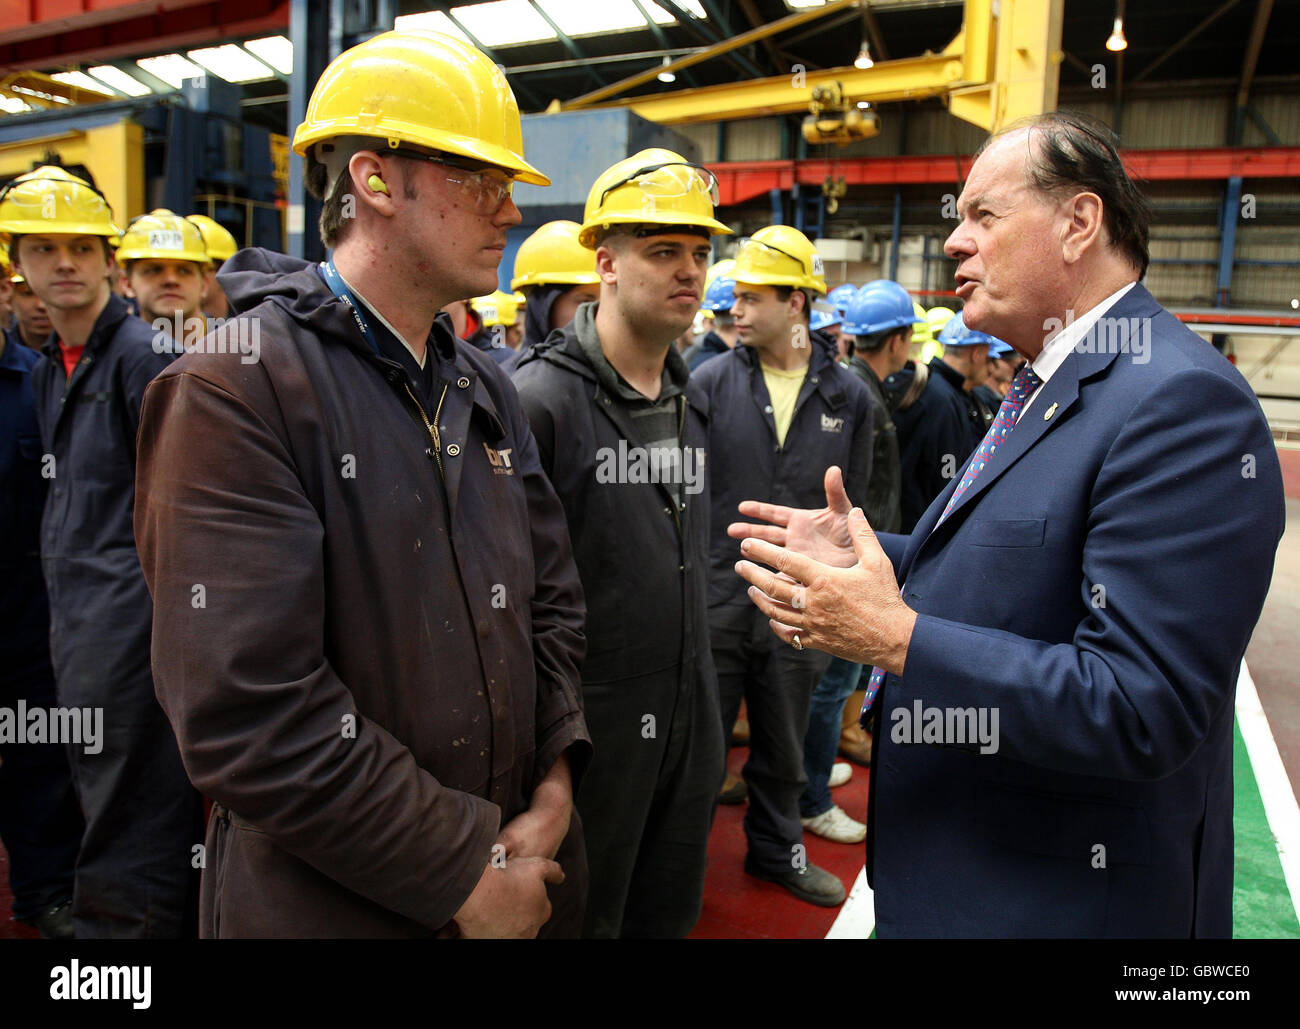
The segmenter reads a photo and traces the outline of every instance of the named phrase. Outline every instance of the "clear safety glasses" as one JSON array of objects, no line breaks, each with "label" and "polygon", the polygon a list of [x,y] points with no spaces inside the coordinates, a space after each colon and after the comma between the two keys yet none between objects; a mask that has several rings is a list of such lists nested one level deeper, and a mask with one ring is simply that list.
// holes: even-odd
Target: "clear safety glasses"
[{"label": "clear safety glasses", "polygon": [[472,168],[442,156],[427,154],[403,148],[397,148],[386,152],[392,155],[439,165],[447,168],[447,180],[457,185],[478,214],[485,216],[496,214],[508,198],[512,196],[514,181],[504,170],[491,167]]},{"label": "clear safety glasses", "polygon": [[[603,206],[606,199],[611,192],[630,183],[636,186],[647,195],[662,199],[681,197],[696,193],[716,207],[719,203],[720,193],[717,179],[712,172],[702,166],[687,162],[664,162],[643,167],[608,187],[603,192],[598,206]],[[691,171],[646,178],[643,177],[666,168],[683,168]]]},{"label": "clear safety glasses", "polygon": [[794,263],[801,274],[805,269],[804,261],[773,245],[751,237],[743,241],[739,246],[736,258],[737,263],[758,270],[781,270],[774,265],[777,260],[772,254],[778,255]]}]

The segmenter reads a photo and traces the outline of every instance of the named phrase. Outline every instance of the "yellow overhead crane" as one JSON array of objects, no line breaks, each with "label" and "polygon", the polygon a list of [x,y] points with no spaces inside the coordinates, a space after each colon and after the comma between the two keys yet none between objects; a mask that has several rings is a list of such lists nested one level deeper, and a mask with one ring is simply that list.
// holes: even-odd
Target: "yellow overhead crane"
[{"label": "yellow overhead crane", "polygon": [[810,118],[821,119],[829,131],[835,121],[860,121],[856,128],[846,126],[845,138],[866,138],[878,131],[878,119],[857,115],[857,100],[875,103],[942,97],[953,115],[991,131],[1024,117],[1056,109],[1064,0],[965,0],[962,29],[941,52],[916,57],[881,61],[868,68],[805,69],[796,65],[788,75],[617,100],[609,99],[656,78],[660,73],[675,71],[845,9],[864,6],[863,0],[834,0],[825,6],[797,13],[664,65],[660,65],[567,102],[553,102],[548,111],[622,107],[656,123],[669,124],[727,120],[811,111]]}]

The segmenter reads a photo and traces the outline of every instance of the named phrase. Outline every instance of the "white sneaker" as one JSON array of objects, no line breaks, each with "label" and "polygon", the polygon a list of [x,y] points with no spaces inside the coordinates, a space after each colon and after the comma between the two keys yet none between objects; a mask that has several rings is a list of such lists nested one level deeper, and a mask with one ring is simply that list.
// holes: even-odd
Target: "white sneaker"
[{"label": "white sneaker", "polygon": [[837,806],[832,806],[829,810],[818,816],[811,818],[801,818],[802,825],[809,831],[831,841],[849,844],[860,843],[865,839],[866,827],[863,823],[855,821]]},{"label": "white sneaker", "polygon": [[835,788],[843,785],[850,781],[852,774],[852,766],[847,762],[836,762],[833,766],[828,779],[828,787]]}]

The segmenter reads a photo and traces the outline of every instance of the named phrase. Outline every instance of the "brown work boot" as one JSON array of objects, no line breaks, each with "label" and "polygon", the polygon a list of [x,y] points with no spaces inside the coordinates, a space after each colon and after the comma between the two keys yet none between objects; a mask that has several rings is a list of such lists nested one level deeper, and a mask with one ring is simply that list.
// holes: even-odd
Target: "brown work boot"
[{"label": "brown work boot", "polygon": [[731,773],[727,773],[722,787],[718,796],[718,804],[733,805],[744,803],[747,799],[748,792],[747,785],[743,779]]},{"label": "brown work boot", "polygon": [[842,730],[839,745],[839,755],[863,766],[869,766],[872,744],[871,734],[860,727],[858,721],[861,707],[865,699],[865,690],[858,690],[851,694],[846,702],[842,715]]},{"label": "brown work boot", "polygon": [[853,762],[863,766],[869,766],[870,762],[872,746],[872,739],[871,734],[857,726],[850,726],[842,730],[838,749],[841,756]]}]

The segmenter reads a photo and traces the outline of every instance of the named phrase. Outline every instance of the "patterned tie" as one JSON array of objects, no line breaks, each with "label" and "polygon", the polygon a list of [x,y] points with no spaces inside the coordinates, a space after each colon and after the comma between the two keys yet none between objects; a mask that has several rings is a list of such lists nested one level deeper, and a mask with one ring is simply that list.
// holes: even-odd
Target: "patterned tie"
[{"label": "patterned tie", "polygon": [[[974,454],[961,480],[949,500],[936,526],[942,523],[988,462],[997,448],[1015,425],[1028,399],[1043,381],[1026,363],[1016,375],[992,425]],[[870,710],[885,676],[885,671],[877,666],[872,669],[859,721],[865,727]]]},{"label": "patterned tie", "polygon": [[969,488],[1016,423],[1024,405],[1043,380],[1026,363],[1015,376],[993,423],[974,454],[961,480],[951,496],[936,526],[943,522],[961,497]]}]

